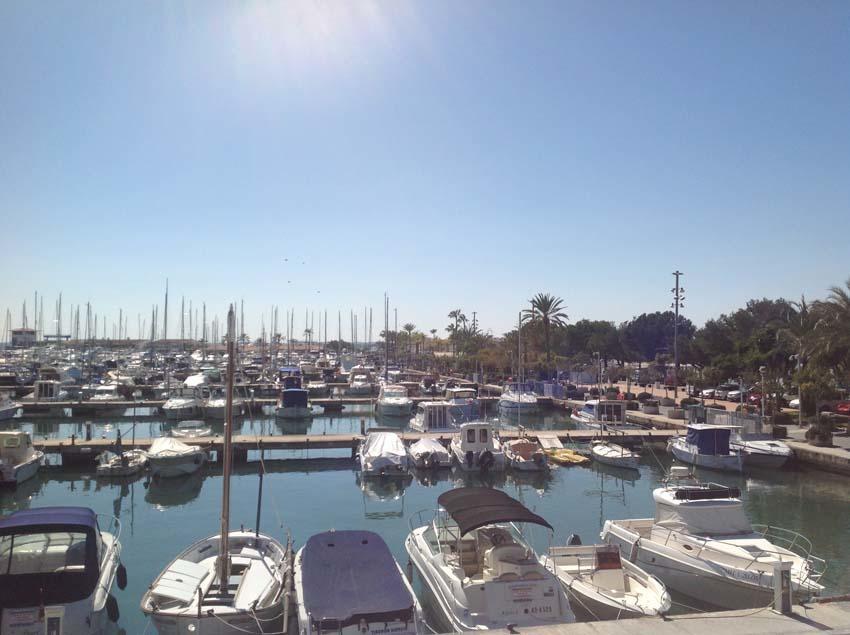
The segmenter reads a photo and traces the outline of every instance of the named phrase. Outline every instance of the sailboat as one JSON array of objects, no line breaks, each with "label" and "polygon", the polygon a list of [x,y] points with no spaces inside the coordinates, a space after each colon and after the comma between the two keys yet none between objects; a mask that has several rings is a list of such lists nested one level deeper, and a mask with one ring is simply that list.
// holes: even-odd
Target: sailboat
[{"label": "sailboat", "polygon": [[[228,350],[227,397],[224,438],[223,484],[220,532],[193,544],[177,556],[155,579],[142,598],[141,609],[149,617],[160,635],[193,632],[205,635],[219,635],[239,633],[277,633],[284,630],[286,583],[291,570],[291,544],[283,545],[275,539],[256,530],[230,531],[230,479],[232,464],[232,442],[235,314],[231,304],[228,315]],[[259,527],[259,501],[257,523]]]}]

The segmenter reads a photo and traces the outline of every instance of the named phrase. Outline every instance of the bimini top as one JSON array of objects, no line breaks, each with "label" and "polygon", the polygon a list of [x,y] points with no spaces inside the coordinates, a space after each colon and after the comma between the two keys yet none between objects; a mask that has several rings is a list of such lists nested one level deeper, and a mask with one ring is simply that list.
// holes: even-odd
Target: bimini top
[{"label": "bimini top", "polygon": [[480,487],[466,487],[451,490],[440,495],[437,503],[443,507],[458,525],[462,535],[480,527],[501,522],[526,522],[544,526],[554,531],[552,527],[545,519],[529,510],[519,502],[500,490]]},{"label": "bimini top", "polygon": [[415,601],[404,582],[401,572],[386,544],[378,534],[368,531],[345,530],[324,532],[310,537],[303,549],[301,566],[304,608],[311,617],[314,625],[322,630],[337,630],[364,620],[368,622],[410,621],[414,619]]},{"label": "bimini top", "polygon": [[33,526],[72,526],[92,528],[97,528],[97,520],[95,512],[89,508],[83,507],[61,506],[54,506],[17,511],[0,519],[0,533],[7,530]]},{"label": "bimini top", "polygon": [[692,445],[696,445],[700,454],[711,455],[726,455],[730,454],[730,444],[729,444],[731,432],[738,428],[734,426],[721,426],[706,424],[688,424],[686,441]]}]

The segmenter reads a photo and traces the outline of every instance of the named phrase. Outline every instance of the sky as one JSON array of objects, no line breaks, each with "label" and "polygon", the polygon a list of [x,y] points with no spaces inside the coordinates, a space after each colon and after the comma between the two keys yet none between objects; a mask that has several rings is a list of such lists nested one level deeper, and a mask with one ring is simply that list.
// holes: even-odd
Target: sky
[{"label": "sky", "polygon": [[447,312],[457,308],[497,335],[509,329],[534,293],[545,292],[563,298],[570,321],[586,318],[619,321],[670,306],[674,269],[684,271],[685,315],[698,324],[759,297],[818,298],[850,276],[850,8],[847,2],[600,2],[479,0],[224,2],[24,2],[0,2],[0,216],[3,232],[0,308],[18,326],[26,299],[31,322],[33,293],[43,294],[48,325],[61,291],[64,309],[89,302],[111,325],[123,309],[133,335],[170,286],[170,334],[174,334],[181,296],[223,318],[229,300],[245,300],[246,331],[255,335],[272,307],[293,308],[301,331],[304,311],[329,312],[332,333],[340,310],[347,339],[350,310],[372,307],[374,333],[380,332],[384,292],[400,320],[426,331],[448,325]]}]

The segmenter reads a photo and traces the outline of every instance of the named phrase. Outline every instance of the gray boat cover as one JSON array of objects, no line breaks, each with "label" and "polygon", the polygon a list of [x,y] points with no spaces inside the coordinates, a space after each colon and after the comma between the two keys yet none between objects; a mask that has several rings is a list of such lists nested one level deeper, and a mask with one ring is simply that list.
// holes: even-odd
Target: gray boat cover
[{"label": "gray boat cover", "polygon": [[301,566],[304,608],[312,618],[314,627],[321,626],[321,630],[338,629],[360,623],[361,619],[367,622],[413,621],[416,602],[405,584],[397,564],[383,539],[378,534],[367,531],[342,530],[316,534],[309,539],[303,548]]}]

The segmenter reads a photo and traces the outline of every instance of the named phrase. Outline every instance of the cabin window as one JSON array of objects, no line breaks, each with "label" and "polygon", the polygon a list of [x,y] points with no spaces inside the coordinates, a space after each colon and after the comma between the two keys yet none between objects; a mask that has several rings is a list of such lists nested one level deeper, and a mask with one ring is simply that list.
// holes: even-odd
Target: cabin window
[{"label": "cabin window", "polygon": [[84,570],[86,550],[86,534],[81,532],[62,532],[23,534],[0,537],[0,572],[6,575],[52,573],[64,570]]},{"label": "cabin window", "polygon": [[470,443],[475,443],[475,431],[474,429],[470,429],[468,430],[467,431],[467,442]]},{"label": "cabin window", "polygon": [[488,432],[485,428],[481,428],[479,432],[479,439],[481,443],[487,443],[488,439]]},{"label": "cabin window", "polygon": [[439,551],[439,545],[436,534],[433,525],[429,525],[423,533],[423,537],[427,544],[432,555],[436,555]]}]

